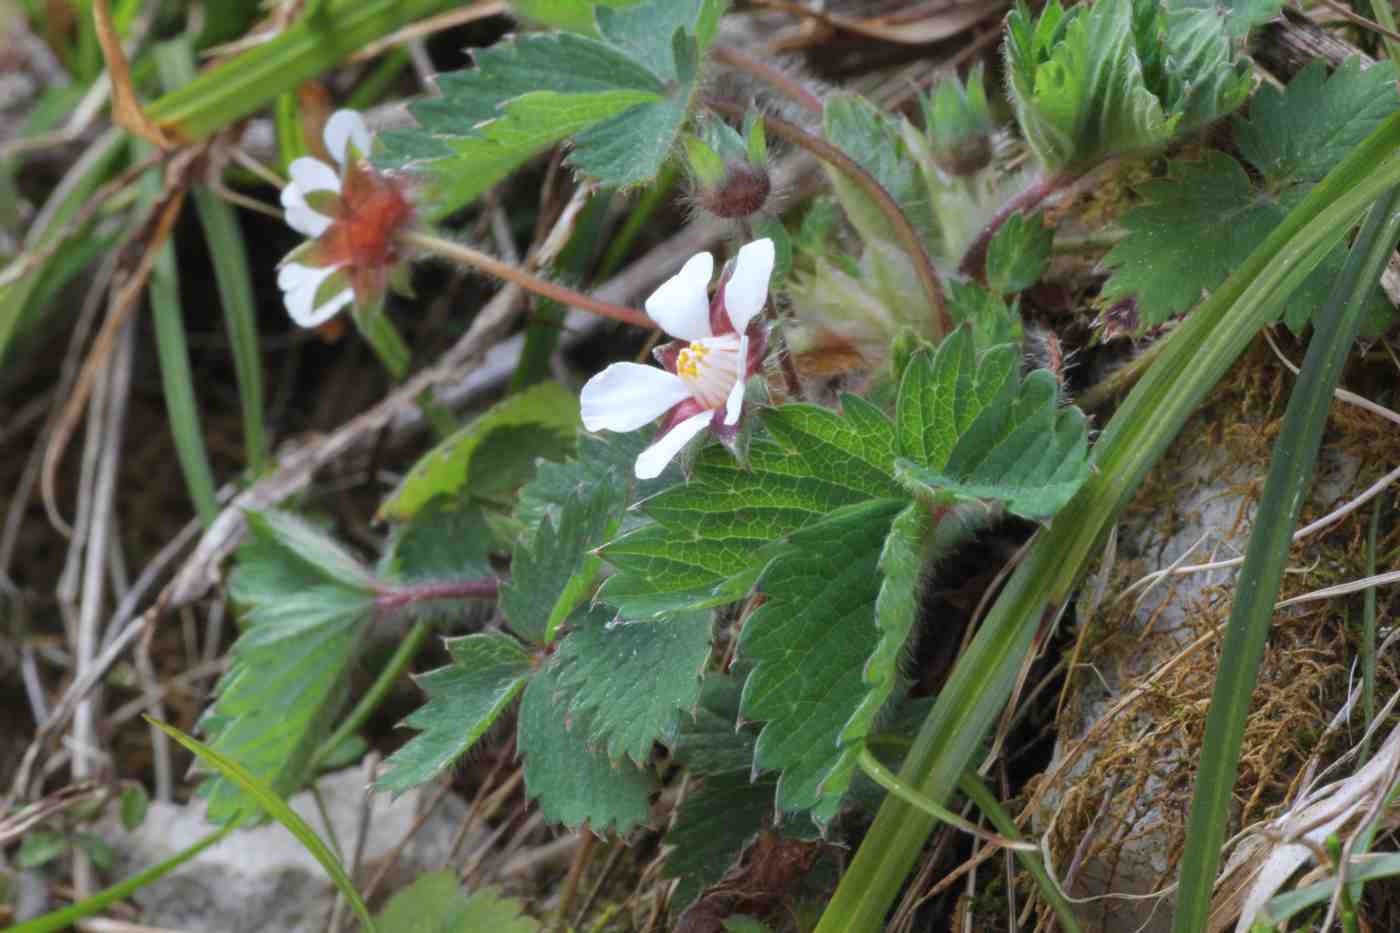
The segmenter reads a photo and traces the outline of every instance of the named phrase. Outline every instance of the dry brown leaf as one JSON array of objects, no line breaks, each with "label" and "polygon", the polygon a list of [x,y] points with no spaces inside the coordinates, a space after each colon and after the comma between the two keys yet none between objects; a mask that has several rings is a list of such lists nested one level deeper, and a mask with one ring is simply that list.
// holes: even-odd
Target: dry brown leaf
[{"label": "dry brown leaf", "polygon": [[164,150],[170,150],[184,141],[178,136],[149,119],[141,107],[132,82],[129,65],[111,15],[108,0],[93,0],[93,13],[98,41],[102,49],[112,87],[112,109],[115,122],[133,134]]},{"label": "dry brown leaf", "polygon": [[956,35],[987,18],[1000,14],[1005,8],[1005,3],[989,3],[984,0],[935,0],[914,4],[904,10],[889,14],[862,18],[845,17],[812,9],[791,0],[754,0],[758,5],[795,14],[831,29],[849,32],[892,43],[915,45],[927,44]]}]

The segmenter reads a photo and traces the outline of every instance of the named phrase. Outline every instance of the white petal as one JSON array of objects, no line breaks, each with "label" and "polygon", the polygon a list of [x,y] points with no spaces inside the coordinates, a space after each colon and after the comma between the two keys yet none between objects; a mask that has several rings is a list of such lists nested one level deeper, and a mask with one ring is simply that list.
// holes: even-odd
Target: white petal
[{"label": "white petal", "polygon": [[749,338],[745,336],[741,338],[738,354],[738,366],[737,379],[726,400],[726,413],[724,421],[725,426],[733,426],[738,422],[740,415],[744,398],[747,375],[746,369]]},{"label": "white petal", "polygon": [[315,306],[316,297],[322,285],[338,270],[334,267],[317,268],[290,264],[279,271],[279,286],[286,280],[284,299],[289,314],[296,324],[304,328],[314,328],[328,320],[353,300],[353,291],[347,288],[336,294],[319,306]]},{"label": "white petal", "polygon": [[310,157],[298,157],[288,167],[291,184],[297,187],[302,197],[313,191],[323,190],[339,193],[341,186],[340,177],[333,168],[321,160]]},{"label": "white petal", "polygon": [[697,341],[713,336],[709,321],[709,301],[707,290],[713,271],[714,260],[710,253],[702,252],[691,257],[678,273],[659,286],[645,302],[646,311],[664,331],[677,338],[692,341]]},{"label": "white petal", "polygon": [[346,162],[347,143],[352,143],[361,156],[369,156],[371,147],[371,135],[363,118],[357,111],[343,109],[335,112],[328,120],[323,131],[323,139],[329,153],[343,166]]},{"label": "white petal", "polygon": [[652,421],[678,403],[690,397],[690,392],[681,378],[660,368],[624,362],[612,364],[585,384],[580,395],[582,421],[587,430],[632,431]]},{"label": "white petal", "polygon": [[775,260],[775,249],[771,239],[764,238],[747,244],[739,250],[734,263],[733,271],[725,286],[724,301],[731,323],[737,332],[742,333],[764,305]]},{"label": "white petal", "polygon": [[284,219],[291,228],[305,236],[317,238],[333,223],[333,219],[310,207],[297,184],[293,183],[283,187],[281,194],[281,202],[284,208]]},{"label": "white petal", "polygon": [[703,431],[712,422],[714,412],[704,411],[681,422],[663,435],[639,455],[635,467],[635,474],[640,479],[652,479],[659,475],[688,442]]}]

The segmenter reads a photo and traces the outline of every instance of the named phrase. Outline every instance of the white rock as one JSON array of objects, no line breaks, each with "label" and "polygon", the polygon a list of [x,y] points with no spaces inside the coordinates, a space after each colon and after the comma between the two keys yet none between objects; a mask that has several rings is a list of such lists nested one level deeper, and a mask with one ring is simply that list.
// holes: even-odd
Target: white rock
[{"label": "white rock", "polygon": [[[320,863],[281,825],[270,822],[255,828],[238,830],[159,881],[141,889],[133,898],[142,910],[142,923],[158,927],[214,933],[308,933],[324,931],[336,892]],[[122,857],[118,871],[123,877],[168,858],[208,835],[214,828],[205,821],[202,800],[185,806],[153,802],[142,825],[129,834],[118,828],[106,834]],[[451,793],[443,799],[405,847],[391,876],[377,893],[395,889],[422,872],[444,867],[453,838],[468,808]],[[384,857],[406,837],[420,809],[433,796],[433,785],[407,792],[395,801],[386,793],[374,793],[367,798],[372,809],[357,883],[364,886]],[[346,865],[354,848],[367,799],[364,770],[355,768],[322,777],[318,785],[336,838],[346,852],[341,862]],[[291,799],[292,808],[330,845],[330,837],[310,793],[304,792]]]}]

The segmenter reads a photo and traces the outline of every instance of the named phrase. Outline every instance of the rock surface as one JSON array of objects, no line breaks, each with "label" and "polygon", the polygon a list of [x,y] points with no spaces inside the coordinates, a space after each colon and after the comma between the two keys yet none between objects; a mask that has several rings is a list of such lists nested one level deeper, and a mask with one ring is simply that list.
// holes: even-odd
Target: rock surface
[{"label": "rock surface", "polygon": [[[325,929],[336,893],[322,866],[280,824],[270,823],[233,833],[159,881],[140,890],[133,898],[142,910],[141,922],[154,927],[222,933],[319,933]],[[365,771],[355,768],[325,776],[318,784],[335,837],[345,852],[353,852],[367,801],[372,808],[357,883],[364,884],[395,846],[408,834],[421,808],[432,798],[434,787],[417,788],[392,801],[385,792],[366,796]],[[130,834],[115,828],[106,835],[121,856],[118,872],[121,878],[168,858],[208,835],[213,828],[205,822],[203,804],[181,805],[153,802],[143,823]],[[383,894],[399,888],[422,872],[439,869],[447,861],[452,841],[465,816],[467,805],[450,793],[438,805],[404,848],[394,869],[377,893]],[[292,798],[291,807],[329,843],[329,834],[309,791]]]}]

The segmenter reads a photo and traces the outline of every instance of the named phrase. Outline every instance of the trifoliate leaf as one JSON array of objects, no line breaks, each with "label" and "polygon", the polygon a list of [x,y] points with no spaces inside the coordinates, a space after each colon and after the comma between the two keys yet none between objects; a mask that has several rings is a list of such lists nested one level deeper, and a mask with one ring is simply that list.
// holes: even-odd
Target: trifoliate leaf
[{"label": "trifoliate leaf", "polygon": [[679,916],[708,888],[717,883],[736,865],[747,847],[761,831],[772,827],[775,821],[774,803],[775,781],[769,777],[752,781],[746,772],[709,776],[688,791],[663,842],[669,848],[662,872],[663,877],[679,879],[671,899],[672,915]]},{"label": "trifoliate leaf", "polygon": [[501,590],[500,606],[512,630],[526,640],[540,645],[551,643],[561,622],[590,596],[601,570],[601,559],[589,551],[605,538],[605,532],[614,522],[614,516],[624,504],[615,485],[600,484],[587,493],[581,490],[573,494],[563,507],[557,530],[552,519],[546,516],[535,534],[521,537],[514,551],[511,582]]},{"label": "trifoliate leaf", "polygon": [[1250,88],[1249,64],[1235,53],[1222,18],[1212,10],[1184,9],[1160,10],[1159,0],[1110,0],[1063,9],[1058,0],[1051,0],[1036,19],[1020,2],[1008,18],[1006,57],[1009,90],[1018,121],[1033,151],[1049,171],[1069,167],[1080,171],[1115,155],[1161,147],[1173,137],[1232,111],[1243,102]]},{"label": "trifoliate leaf", "polygon": [[482,579],[494,574],[489,559],[492,540],[490,528],[480,505],[451,496],[439,496],[426,503],[408,520],[395,528],[380,564],[380,575],[397,583],[409,583],[427,580],[450,581]]},{"label": "trifoliate leaf", "polygon": [[636,458],[654,440],[651,430],[619,433],[579,434],[575,456],[562,463],[540,462],[535,477],[521,490],[516,509],[516,517],[528,528],[535,529],[547,515],[558,525],[564,505],[578,492],[590,492],[603,484],[614,490],[613,496],[628,506],[682,480],[680,469],[674,463],[653,480],[635,479],[634,465]]},{"label": "trifoliate leaf", "polygon": [[692,713],[682,715],[676,737],[671,747],[672,757],[695,775],[711,775],[742,771],[747,774],[752,768],[753,750],[757,735],[741,725],[740,712],[742,681],[739,676],[723,673],[710,673],[702,680],[699,699]]},{"label": "trifoliate leaf", "polygon": [[649,619],[670,611],[701,608],[735,601],[744,596],[769,556],[766,546],[841,506],[870,499],[905,495],[891,479],[894,453],[893,425],[879,409],[857,397],[845,396],[841,414],[811,405],[789,405],[763,413],[764,423],[774,440],[755,441],[743,466],[716,444],[701,450],[690,481],[646,500],[640,508],[656,522],[623,535],[604,547],[602,556],[620,570],[600,588],[599,599],[618,608],[623,619]]},{"label": "trifoliate leaf", "polygon": [[1042,216],[1039,212],[1028,218],[1016,212],[995,233],[989,244],[986,265],[987,285],[992,292],[1007,295],[1024,290],[1039,281],[1048,265],[1053,239],[1053,231],[1044,225]]},{"label": "trifoliate leaf", "polygon": [[[532,34],[509,39],[476,53],[476,67],[440,77],[440,97],[411,107],[420,127],[383,135],[377,163],[386,168],[416,167],[427,179],[427,203],[438,216],[462,207],[534,154],[573,136],[569,164],[609,186],[624,187],[653,179],[668,154],[686,118],[696,78],[695,68],[716,27],[721,5],[713,0],[645,0],[622,9],[596,8],[597,38],[571,33]],[[579,9],[556,7],[566,26],[579,27]]]},{"label": "trifoliate leaf", "polygon": [[713,623],[710,613],[678,613],[660,621],[610,626],[611,613],[595,611],[579,618],[573,631],[561,642],[557,651],[560,687],[574,692],[569,713],[586,717],[590,723],[589,740],[606,749],[613,760],[626,756],[643,766],[655,741],[674,735],[681,712],[690,710],[699,700],[702,673],[710,654]]},{"label": "trifoliate leaf", "polygon": [[397,892],[375,919],[376,928],[382,933],[536,933],[541,927],[537,921],[524,914],[522,905],[516,900],[500,896],[490,888],[478,889],[467,896],[454,872],[441,871],[420,875],[411,885]]},{"label": "trifoliate leaf", "polygon": [[[1165,180],[1149,182],[1138,190],[1146,202],[1128,213],[1122,221],[1129,234],[1103,261],[1113,271],[1101,294],[1106,305],[1135,296],[1143,323],[1151,327],[1189,309],[1227,277],[1336,163],[1400,104],[1390,62],[1377,63],[1363,71],[1357,59],[1350,59],[1329,78],[1320,62],[1301,71],[1283,92],[1264,86],[1251,103],[1248,118],[1236,118],[1233,128],[1241,153],[1263,177],[1257,186],[1239,163],[1224,153],[1209,152],[1200,161],[1174,160]],[[1299,287],[1284,310],[1284,320],[1296,333],[1305,326],[1314,307],[1321,307],[1341,264],[1345,246],[1339,246]]]},{"label": "trifoliate leaf", "polygon": [[508,397],[426,453],[407,474],[395,492],[380,506],[378,518],[402,521],[413,516],[426,503],[438,496],[453,497],[466,493],[485,498],[500,497],[520,487],[533,476],[537,458],[563,459],[573,448],[578,421],[578,398],[557,383],[545,382]]},{"label": "trifoliate leaf", "polygon": [[615,763],[588,738],[591,731],[587,716],[569,714],[570,691],[560,687],[557,665],[552,664],[535,674],[524,691],[519,715],[518,746],[523,759],[527,796],[536,800],[546,820],[576,829],[587,822],[593,831],[601,834],[612,828],[620,834],[646,821],[648,814],[648,798],[655,786],[649,776],[625,759]]},{"label": "trifoliate leaf", "polygon": [[483,633],[446,640],[454,663],[415,678],[427,696],[425,704],[407,717],[404,724],[421,731],[386,761],[386,768],[376,785],[397,794],[434,778],[463,755],[503,712],[524,687],[532,670],[532,656],[514,639],[503,634]]},{"label": "trifoliate leaf", "polygon": [[1060,408],[1059,383],[1049,371],[1039,370],[1020,380],[1014,347],[998,347],[976,359],[971,332],[964,326],[949,336],[935,353],[921,352],[910,363],[901,382],[896,415],[901,457],[895,468],[905,486],[934,505],[952,505],[961,501],[1000,502],[1012,513],[1035,520],[1049,517],[1069,500],[1087,478],[1087,422],[1077,407]]},{"label": "trifoliate leaf", "polygon": [[[216,700],[201,722],[214,749],[237,762],[286,798],[309,779],[312,754],[323,740],[344,697],[348,671],[357,653],[361,635],[374,618],[375,593],[372,576],[333,540],[287,512],[250,513],[250,536],[240,550],[231,585],[243,610],[243,632],[231,650],[231,664],[216,688]],[[263,809],[230,782],[216,776],[200,789],[209,799],[208,819],[217,823],[260,817]]]},{"label": "trifoliate leaf", "polygon": [[839,509],[825,519],[794,533],[764,571],[758,585],[766,600],[744,624],[739,643],[740,656],[755,665],[743,691],[742,714],[746,719],[764,722],[755,753],[756,769],[781,771],[777,792],[777,805],[784,810],[809,809],[823,823],[833,816],[855,768],[861,737],[847,734],[848,724],[871,692],[862,675],[878,636],[873,614],[880,589],[879,560],[891,523],[908,500],[878,499]]},{"label": "trifoliate leaf", "polygon": [[874,619],[879,637],[865,664],[863,676],[868,692],[844,729],[841,738],[843,744],[861,743],[873,731],[880,712],[900,687],[902,678],[899,663],[917,620],[921,582],[929,550],[931,527],[929,512],[923,504],[916,502],[906,507],[895,517],[880,554],[878,569],[882,579],[875,604]]}]

